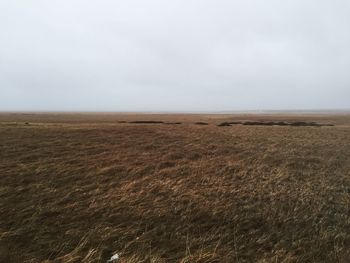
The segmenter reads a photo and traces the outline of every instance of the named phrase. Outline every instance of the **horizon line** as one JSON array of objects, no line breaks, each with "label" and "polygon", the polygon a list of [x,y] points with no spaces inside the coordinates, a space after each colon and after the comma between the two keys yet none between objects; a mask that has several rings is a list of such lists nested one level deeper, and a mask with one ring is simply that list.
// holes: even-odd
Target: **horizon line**
[{"label": "horizon line", "polygon": [[112,114],[240,114],[245,113],[247,114],[252,113],[256,114],[277,113],[318,113],[322,114],[327,113],[350,113],[350,108],[346,109],[275,109],[237,110],[186,110],[182,111],[176,110],[146,110],[134,111],[118,110],[114,111],[92,110],[0,110],[0,114],[49,114]]}]

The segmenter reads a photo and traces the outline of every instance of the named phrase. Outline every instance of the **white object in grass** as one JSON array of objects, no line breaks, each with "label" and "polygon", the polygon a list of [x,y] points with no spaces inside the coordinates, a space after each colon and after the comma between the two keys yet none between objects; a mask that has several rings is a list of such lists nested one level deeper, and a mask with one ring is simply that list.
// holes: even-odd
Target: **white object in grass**
[{"label": "white object in grass", "polygon": [[108,261],[107,259],[107,263],[113,263],[118,262],[120,258],[119,255],[120,254],[114,254]]}]

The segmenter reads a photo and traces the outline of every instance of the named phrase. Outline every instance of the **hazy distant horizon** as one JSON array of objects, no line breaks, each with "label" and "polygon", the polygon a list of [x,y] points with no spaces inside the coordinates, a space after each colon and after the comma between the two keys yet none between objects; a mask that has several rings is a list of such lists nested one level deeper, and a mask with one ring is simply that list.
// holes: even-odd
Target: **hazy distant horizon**
[{"label": "hazy distant horizon", "polygon": [[0,2],[0,28],[2,35],[0,46],[0,111],[105,112],[214,112],[241,111],[305,111],[343,109],[350,109],[350,15],[350,2],[342,0],[329,1],[275,0],[200,1],[184,0],[166,2],[159,0],[102,1],[82,0],[71,1],[63,0],[58,2],[37,0],[23,2],[4,0]]},{"label": "hazy distant horizon", "polygon": [[291,113],[306,114],[350,114],[350,109],[327,109],[291,110],[286,110],[280,109],[282,110],[241,110],[209,111],[202,110],[192,111],[156,111],[158,110],[150,111],[90,111],[86,110],[78,111],[57,111],[39,110],[17,111],[14,110],[10,111],[0,111],[0,113],[9,114],[142,114],[203,114],[263,114],[281,114],[285,113],[287,114]]}]

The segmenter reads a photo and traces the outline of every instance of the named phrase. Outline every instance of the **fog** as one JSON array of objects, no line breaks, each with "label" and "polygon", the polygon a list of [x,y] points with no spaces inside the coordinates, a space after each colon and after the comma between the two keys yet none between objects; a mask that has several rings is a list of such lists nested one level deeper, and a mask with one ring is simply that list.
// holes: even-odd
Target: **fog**
[{"label": "fog", "polygon": [[350,1],[303,0],[265,1],[252,0],[226,1],[220,0],[134,1],[80,0],[40,1],[0,0],[0,110],[5,111],[202,111],[271,110],[350,109]]}]

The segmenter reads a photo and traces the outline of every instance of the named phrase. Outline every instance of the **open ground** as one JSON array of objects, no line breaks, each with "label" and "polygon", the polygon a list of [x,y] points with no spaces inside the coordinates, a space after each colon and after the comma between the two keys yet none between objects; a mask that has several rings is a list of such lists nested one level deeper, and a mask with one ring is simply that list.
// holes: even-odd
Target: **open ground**
[{"label": "open ground", "polygon": [[[104,262],[117,252],[123,263],[150,262],[349,262],[350,254],[350,114],[344,114],[201,114],[106,114],[2,113],[0,117],[0,262]],[[311,122],[335,126],[234,125],[219,127],[221,122]]]}]

